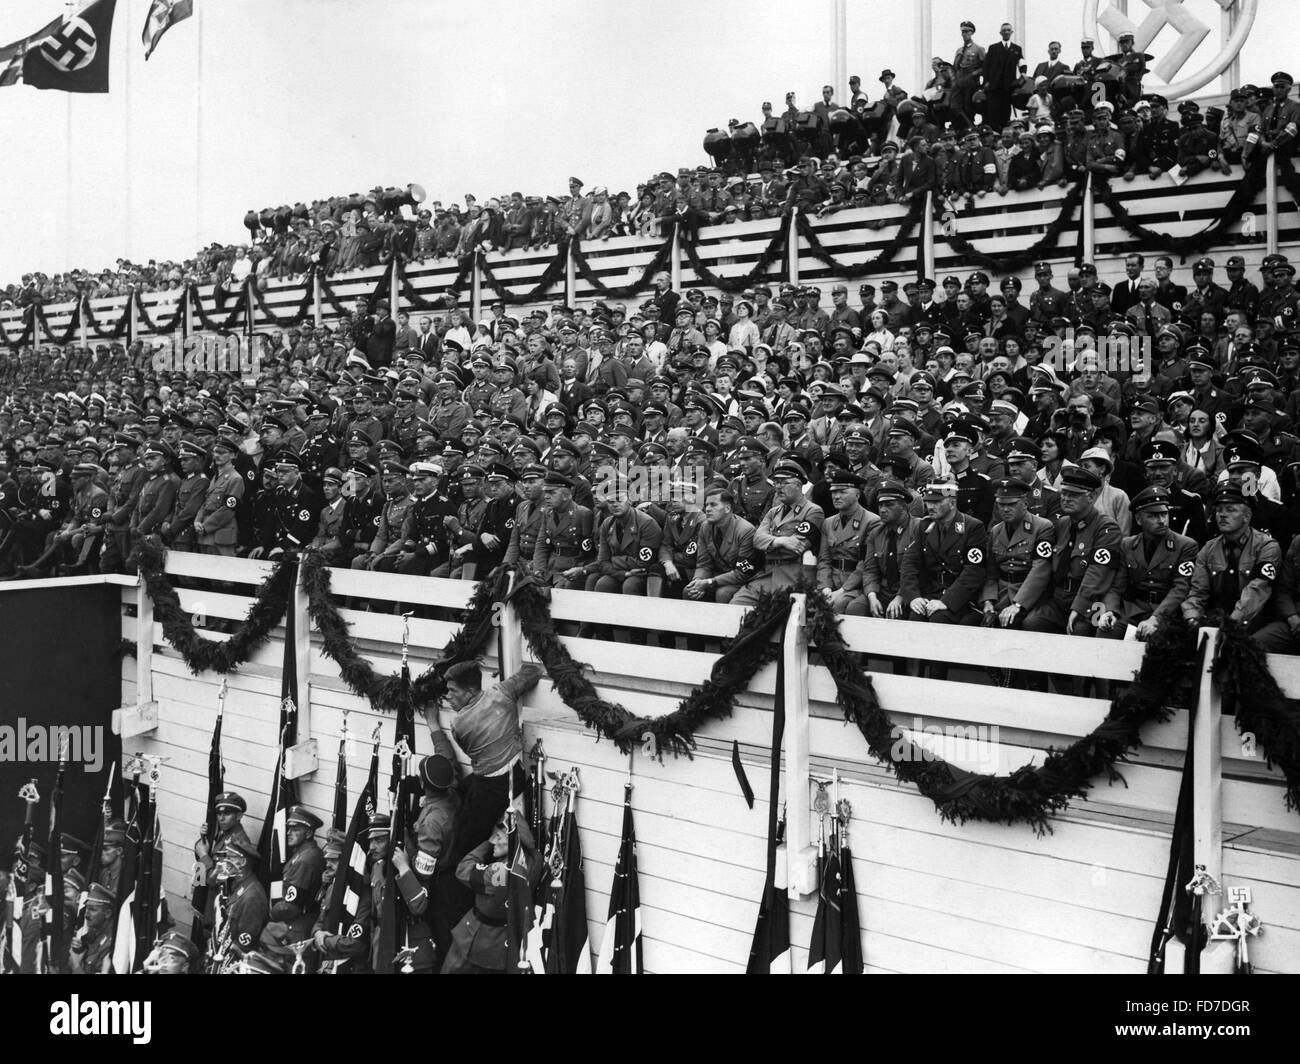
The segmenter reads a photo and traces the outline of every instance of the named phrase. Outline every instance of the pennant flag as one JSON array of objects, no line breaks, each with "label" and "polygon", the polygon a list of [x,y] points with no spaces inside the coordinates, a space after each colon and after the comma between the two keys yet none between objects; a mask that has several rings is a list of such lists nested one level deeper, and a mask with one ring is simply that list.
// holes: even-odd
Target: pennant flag
[{"label": "pennant flag", "polygon": [[509,826],[507,860],[509,872],[506,907],[507,925],[507,961],[506,974],[544,974],[544,961],[536,967],[529,955],[529,941],[535,922],[533,885],[531,881],[528,855],[523,845],[520,827],[524,822],[516,812],[508,810],[506,814]]},{"label": "pennant flag", "polygon": [[625,786],[625,799],[621,842],[610,893],[609,911],[595,974],[643,974],[641,922],[635,836],[631,798],[631,783]]},{"label": "pennant flag", "polygon": [[190,17],[193,13],[193,0],[153,0],[147,18],[142,35],[142,42],[145,47],[145,60],[149,58],[166,31],[179,22]]},{"label": "pennant flag", "polygon": [[786,891],[776,888],[776,866],[778,849],[784,839],[786,819],[783,810],[778,815],[780,785],[781,751],[785,719],[784,694],[784,655],[777,657],[777,672],[773,713],[773,730],[769,794],[769,820],[767,870],[746,974],[789,974],[791,969],[788,898]]},{"label": "pennant flag", "polygon": [[268,808],[259,840],[259,877],[272,905],[282,898],[283,892],[283,866],[288,857],[285,817],[288,808],[299,802],[297,781],[284,777],[286,751],[296,744],[296,725],[298,696],[296,656],[296,628],[295,611],[292,607],[285,612],[284,652],[282,670],[281,712],[279,722],[280,743],[270,791]]},{"label": "pennant flag", "polygon": [[829,851],[819,855],[819,892],[808,956],[808,974],[836,974],[841,964],[842,919],[841,912],[841,872],[836,833],[833,827]]},{"label": "pennant flag", "polygon": [[359,936],[362,932],[356,920],[362,900],[369,888],[366,876],[368,849],[368,829],[370,817],[375,813],[378,790],[379,756],[379,734],[376,728],[368,777],[358,797],[345,835],[340,864],[331,892],[323,927],[331,934],[351,934],[355,924],[355,934]]},{"label": "pennant flag", "polygon": [[109,91],[109,63],[112,25],[117,0],[97,0],[78,14],[67,18],[47,37],[27,49],[23,62],[23,81],[34,88],[81,93],[105,93]]},{"label": "pennant flag", "polygon": [[64,875],[62,863],[62,830],[61,826],[64,778],[66,770],[66,760],[61,756],[51,797],[49,831],[46,852],[47,869],[44,883],[45,909],[42,931],[41,961],[38,970],[43,974],[56,972],[63,959],[63,948],[65,939],[64,916]]},{"label": "pennant flag", "polygon": [[155,764],[149,787],[144,788],[141,804],[142,837],[136,871],[134,924],[135,936],[135,950],[131,971],[140,971],[155,944],[158,929],[162,922],[161,908],[162,844],[160,823],[157,814],[158,772]]},{"label": "pennant flag", "polygon": [[29,859],[35,812],[39,797],[34,778],[20,788],[19,797],[25,804],[24,825],[15,840],[11,863],[11,873],[6,895],[5,926],[1,928],[6,938],[1,967],[6,974],[17,974],[20,970],[22,961],[23,939],[21,921],[27,880],[29,873]]},{"label": "pennant flag", "polygon": [[344,730],[340,737],[337,760],[335,792],[331,828],[338,831],[345,831],[348,824],[347,805],[348,791],[346,754],[347,750],[346,717],[345,715]]},{"label": "pennant flag", "polygon": [[582,862],[581,844],[574,809],[578,787],[577,770],[573,769],[566,776],[567,802],[553,846],[550,883],[545,887],[550,928],[543,938],[546,974],[592,974],[585,900],[585,879]]},{"label": "pennant flag", "polygon": [[18,83],[22,77],[24,61],[30,49],[59,30],[63,22],[63,17],[58,17],[34,34],[0,48],[0,87],[6,87]]},{"label": "pennant flag", "polygon": [[846,815],[843,820],[844,827],[841,835],[839,853],[841,945],[839,950],[840,966],[838,971],[831,969],[831,974],[861,975],[864,971],[864,959],[862,951],[857,892],[852,862],[852,854],[848,844],[847,821]]},{"label": "pennant flag", "polygon": [[[221,740],[224,711],[225,688],[223,684],[209,750],[207,803],[203,839],[210,846],[216,841],[218,834],[216,802],[218,797],[224,790],[224,765],[221,754]],[[195,880],[191,901],[193,915],[190,936],[191,940],[201,953],[206,950],[207,934],[203,920],[209,899],[210,887],[204,866],[196,861],[195,868]]]},{"label": "pennant flag", "polygon": [[115,974],[129,974],[134,970],[136,955],[136,901],[138,869],[142,838],[140,820],[143,807],[140,794],[141,786],[137,777],[134,782],[130,794],[128,817],[117,894],[112,969]]}]

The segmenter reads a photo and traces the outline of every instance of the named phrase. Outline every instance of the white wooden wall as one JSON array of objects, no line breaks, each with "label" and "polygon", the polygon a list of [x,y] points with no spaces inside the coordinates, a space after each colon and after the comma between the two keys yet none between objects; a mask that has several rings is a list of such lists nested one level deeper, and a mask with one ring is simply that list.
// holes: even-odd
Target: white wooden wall
[{"label": "white wooden wall", "polygon": [[[867,970],[881,972],[1142,972],[1162,887],[1186,730],[1186,713],[1145,731],[1145,745],[1123,771],[1128,787],[1098,781],[1092,796],[1053,821],[1054,832],[1040,839],[1026,826],[942,823],[930,802],[873,762],[858,731],[844,723],[827,673],[816,664],[809,669],[812,774],[826,778],[837,767],[854,812],[851,833]],[[763,881],[773,665],[756,677],[732,718],[702,730],[694,758],[651,760],[638,753],[632,764],[647,969],[659,972],[743,972]],[[1300,822],[1282,804],[1280,776],[1242,753],[1230,720],[1222,722],[1225,885],[1251,885],[1265,932],[1250,950],[1259,971],[1300,972]],[[155,627],[151,676],[161,719],[156,732],[124,741],[124,758],[135,751],[166,754],[160,806],[166,840],[165,885],[173,911],[184,922],[194,839],[203,820],[208,747],[221,678],[192,676]],[[898,723],[955,721],[999,725],[1004,771],[1090,731],[1106,711],[1101,700],[1025,694],[970,682],[914,680],[885,674],[874,677],[882,703]],[[579,723],[544,680],[525,702],[526,742],[542,738],[551,769],[579,765],[582,785],[578,805],[593,948],[600,942],[618,843],[628,759]],[[857,619],[843,627],[851,648],[916,655],[918,635],[950,661],[1051,660],[1053,669],[1106,678],[1132,675],[1140,646],[998,632],[965,632],[958,641],[904,624]],[[256,836],[274,764],[282,645],[277,637],[229,679],[224,738],[227,784],[249,799],[248,828]],[[708,674],[713,658],[708,654],[569,638],[573,656],[592,665],[598,690],[640,714],[663,714]],[[345,688],[313,636],[309,729],[319,744],[319,769],[302,784],[303,799],[327,820],[332,806],[338,737],[345,708],[354,740],[348,759],[352,799],[367,768],[373,722],[382,720],[381,774],[389,770],[393,725]],[[654,629],[721,635],[734,633],[740,609],[640,599],[636,621]],[[465,602],[470,586],[426,579],[418,587],[338,572],[335,590],[352,593],[369,586],[377,609],[400,585],[404,601]],[[350,614],[369,657],[387,672],[399,667],[401,619],[388,614]],[[612,596],[557,592],[552,607],[557,619],[629,620],[626,601]],[[816,896],[790,902],[796,972],[804,967]],[[452,626],[413,621],[412,672],[420,672]],[[247,599],[183,593],[183,604],[212,616],[242,616]],[[731,740],[738,740],[757,801],[747,809],[730,765]],[[136,700],[135,661],[123,662],[123,704]],[[793,814],[813,793],[787,781],[782,790]],[[1280,658],[1273,663],[1295,695],[1295,666]],[[135,638],[135,618],[123,617],[123,636]],[[421,733],[418,752],[430,752],[428,735]]]}]

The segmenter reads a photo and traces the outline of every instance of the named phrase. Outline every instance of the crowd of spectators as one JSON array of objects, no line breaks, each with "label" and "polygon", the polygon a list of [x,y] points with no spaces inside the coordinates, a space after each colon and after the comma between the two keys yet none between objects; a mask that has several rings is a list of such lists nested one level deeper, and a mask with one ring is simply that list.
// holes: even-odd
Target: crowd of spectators
[{"label": "crowd of spectators", "polygon": [[[161,371],[143,346],[28,350],[0,371],[0,568],[11,577],[125,568],[146,536],[177,549],[261,557],[318,549],[335,565],[469,578],[510,564],[554,586],[743,602],[812,570],[840,610],[934,622],[995,624],[1082,635],[1148,633],[1165,617],[1231,616],[1257,630],[1270,649],[1291,649],[1300,627],[1292,533],[1300,516],[1300,300],[1286,256],[1266,256],[1255,284],[1241,255],[1200,257],[1180,279],[1170,257],[1133,254],[1113,287],[1087,262],[1060,278],[1042,261],[1027,297],[1017,277],[953,276],[832,288],[828,307],[818,286],[757,283],[737,296],[675,291],[662,273],[643,302],[553,307],[516,318],[499,302],[477,323],[459,307],[413,317],[361,302],[347,319],[269,334],[255,371]],[[1286,72],[1277,72],[1248,151],[1291,154],[1299,113]],[[1099,101],[1086,131],[1088,168],[1130,162]],[[823,163],[809,158],[781,196],[788,205],[818,186]],[[922,133],[907,141],[913,173],[932,157]],[[980,82],[969,106],[989,106],[991,84]],[[673,184],[683,198],[693,178],[683,172]]]},{"label": "crowd of spectators", "polygon": [[851,77],[847,101],[838,103],[831,85],[811,108],[800,107],[791,91],[781,112],[765,101],[759,122],[731,120],[726,133],[711,129],[704,146],[714,163],[652,174],[633,191],[614,191],[570,178],[567,194],[504,193],[482,199],[467,193],[462,203],[420,202],[392,187],[247,213],[247,243],[212,244],[183,261],[117,262],[112,269],[29,274],[0,292],[0,309],[185,287],[302,276],[312,264],[332,273],[381,264],[395,257],[420,263],[485,251],[547,248],[564,237],[659,236],[671,220],[695,227],[779,216],[793,206],[823,216],[841,209],[900,202],[927,190],[950,198],[1050,187],[1086,171],[1103,178],[1184,176],[1248,163],[1267,143],[1293,140],[1283,121],[1271,137],[1262,127],[1276,89],[1245,84],[1233,92],[1227,110],[1183,101],[1174,122],[1165,98],[1141,92],[1147,57],[1133,51],[1132,35],[1121,35],[1119,54],[1097,57],[1092,39],[1081,40],[1079,61],[1067,65],[1055,40],[1031,74],[1008,23],[988,49],[974,42],[974,24],[965,21],[953,61],[935,56],[930,80],[913,96],[897,84],[893,70],[881,71],[879,97],[872,101],[858,76]]}]

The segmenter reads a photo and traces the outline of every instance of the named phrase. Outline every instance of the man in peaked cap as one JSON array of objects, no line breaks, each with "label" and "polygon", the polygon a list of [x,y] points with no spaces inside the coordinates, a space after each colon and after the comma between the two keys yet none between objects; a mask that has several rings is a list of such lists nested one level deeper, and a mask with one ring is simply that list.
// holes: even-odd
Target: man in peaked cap
[{"label": "man in peaked cap", "polygon": [[[196,869],[197,882],[211,882],[212,873],[226,846],[232,841],[240,841],[251,844],[248,834],[242,825],[242,818],[247,809],[247,802],[238,792],[228,791],[218,795],[215,801],[217,832],[216,839],[209,841],[200,836],[194,846],[195,857],[201,870]],[[215,897],[215,892],[210,892],[209,899]]]},{"label": "man in peaked cap", "polygon": [[1208,537],[1205,507],[1197,487],[1203,485],[1205,493],[1209,493],[1209,485],[1204,483],[1204,474],[1199,470],[1196,483],[1185,482],[1187,472],[1182,460],[1180,447],[1169,439],[1153,439],[1142,449],[1141,457],[1148,485],[1168,491],[1169,525],[1173,533],[1191,538],[1199,544],[1206,542]]},{"label": "man in peaked cap", "polygon": [[143,964],[144,974],[193,974],[200,955],[199,950],[189,938],[180,932],[173,930],[164,934]]},{"label": "man in peaked cap", "polygon": [[1189,589],[1199,545],[1189,537],[1180,535],[1170,529],[1170,493],[1166,488],[1146,487],[1132,499],[1131,512],[1140,531],[1121,540],[1121,563],[1112,586],[1105,596],[1105,610],[1097,621],[1099,633],[1110,638],[1124,638],[1128,626],[1136,626],[1138,638],[1144,640],[1154,634],[1160,624],[1177,618]]},{"label": "man in peaked cap", "polygon": [[1030,484],[1023,479],[1014,476],[998,480],[994,485],[995,513],[996,519],[989,529],[987,571],[981,595],[984,625],[1006,628],[1020,628],[1031,610],[1051,588],[1054,526],[1052,521],[1029,511]]},{"label": "man in peaked cap", "polygon": [[321,819],[301,804],[292,806],[285,812],[286,840],[289,856],[283,867],[283,895],[271,908],[270,919],[288,924],[288,933],[284,939],[285,944],[303,941],[309,937],[318,912],[320,890],[325,862],[324,856],[314,836],[322,825]]},{"label": "man in peaked cap", "polygon": [[1260,630],[1268,618],[1267,607],[1272,597],[1282,564],[1282,550],[1274,538],[1251,527],[1252,507],[1238,486],[1220,486],[1212,498],[1211,507],[1218,534],[1197,553],[1189,591],[1182,604],[1183,619],[1190,625],[1218,624],[1228,620],[1244,625],[1251,633]]},{"label": "man in peaked cap", "polygon": [[174,506],[179,480],[170,470],[176,456],[166,443],[157,442],[147,445],[143,452],[145,476],[131,514],[129,529],[132,550],[137,549],[146,536],[161,536],[166,529]]},{"label": "man in peaked cap", "polygon": [[[1067,467],[1062,474],[1060,497],[1063,516],[1056,523],[1053,540],[1053,568],[1054,582],[1052,593],[1031,611],[1025,622],[1026,630],[1064,633],[1086,636],[1095,635],[1095,621],[1105,610],[1104,597],[1113,584],[1120,561],[1119,552],[1121,529],[1096,507],[1103,485],[1101,479],[1081,467]],[[1069,693],[1075,688],[1074,680],[1058,678],[1056,682]]]},{"label": "man in peaked cap", "polygon": [[838,452],[832,452],[825,479],[835,512],[824,522],[818,557],[818,585],[828,593],[832,609],[843,614],[849,604],[861,596],[862,573],[859,566],[864,542],[872,527],[881,520],[877,514],[864,508],[861,501],[867,485],[865,478],[832,463]]},{"label": "man in peaked cap", "polygon": [[543,492],[547,508],[535,545],[532,567],[539,576],[558,588],[575,588],[585,582],[586,568],[596,557],[592,509],[574,502],[574,478],[558,470],[553,470],[545,476]]},{"label": "man in peaked cap", "polygon": [[206,498],[209,482],[203,471],[208,460],[208,451],[197,444],[189,441],[181,441],[178,448],[178,455],[182,476],[177,485],[174,508],[163,537],[172,550],[195,551],[197,547],[197,535],[194,522]]},{"label": "man in peaked cap", "polygon": [[772,505],[763,516],[754,535],[755,548],[764,552],[765,567],[731,600],[734,605],[755,605],[760,591],[792,586],[802,577],[805,564],[811,567],[819,548],[824,512],[806,498],[803,490],[810,472],[799,459],[792,457],[779,460],[770,474],[775,489]]},{"label": "man in peaked cap", "polygon": [[266,893],[256,874],[258,849],[249,842],[236,838],[227,841],[216,869],[216,879],[223,886],[217,903],[222,909],[220,930],[212,945],[226,964],[256,950],[262,933],[270,917],[270,908]]}]

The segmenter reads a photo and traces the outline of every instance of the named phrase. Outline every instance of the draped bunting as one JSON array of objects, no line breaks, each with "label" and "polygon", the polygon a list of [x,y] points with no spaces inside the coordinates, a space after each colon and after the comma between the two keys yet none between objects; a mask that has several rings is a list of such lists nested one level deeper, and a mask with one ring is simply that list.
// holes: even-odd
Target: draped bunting
[{"label": "draped bunting", "polygon": [[[761,594],[714,665],[709,679],[664,716],[646,719],[600,697],[586,675],[590,668],[574,660],[555,629],[546,591],[525,577],[507,594],[509,574],[501,569],[475,587],[461,627],[450,638],[438,660],[410,683],[409,697],[416,708],[437,702],[445,688],[443,676],[450,664],[477,659],[496,630],[497,603],[512,602],[524,637],[561,699],[585,724],[625,753],[650,740],[653,754],[691,755],[697,730],[731,715],[737,698],[759,670],[780,656],[776,635],[789,617],[792,594],[806,594],[809,642],[832,677],[846,719],[857,727],[875,758],[931,800],[942,818],[961,825],[968,821],[1029,825],[1039,834],[1050,831],[1050,818],[1088,794],[1098,777],[1123,783],[1117,766],[1141,745],[1141,727],[1169,719],[1175,704],[1194,700],[1200,661],[1193,632],[1178,623],[1164,625],[1147,643],[1139,673],[1112,701],[1107,715],[1094,730],[1063,749],[1049,750],[1041,766],[1026,765],[1005,776],[969,772],[898,739],[898,730],[878,701],[870,676],[863,672],[839,633],[840,619],[812,584]],[[140,571],[166,638],[192,671],[229,672],[250,658],[284,616],[299,564],[310,617],[347,686],[382,712],[395,712],[404,696],[401,675],[382,676],[358,652],[329,594],[330,572],[317,553],[278,563],[259,589],[245,621],[227,642],[206,641],[195,631],[165,573],[163,551],[147,544],[139,553]],[[1215,675],[1226,698],[1235,704],[1239,729],[1253,733],[1269,764],[1279,765],[1287,781],[1287,807],[1300,809],[1300,706],[1282,696],[1262,654],[1237,626],[1226,625]]]},{"label": "draped bunting", "polygon": [[837,275],[850,279],[855,279],[881,272],[911,236],[926,209],[926,197],[916,196],[899,224],[899,230],[869,261],[856,265],[845,265],[834,258],[824,247],[809,218],[801,213],[798,217],[798,233],[808,244],[809,254],[832,270]]},{"label": "draped bunting", "polygon": [[[1013,254],[990,255],[979,251],[953,227],[951,232],[944,230],[944,238],[965,265],[976,265],[984,269],[1001,273],[1012,273],[1029,267],[1041,258],[1050,257],[1055,251],[1060,237],[1072,220],[1084,198],[1087,180],[1074,183],[1062,203],[1061,211],[1045,230],[1043,236],[1031,246]],[[1081,248],[1077,257],[1082,258]]]}]

